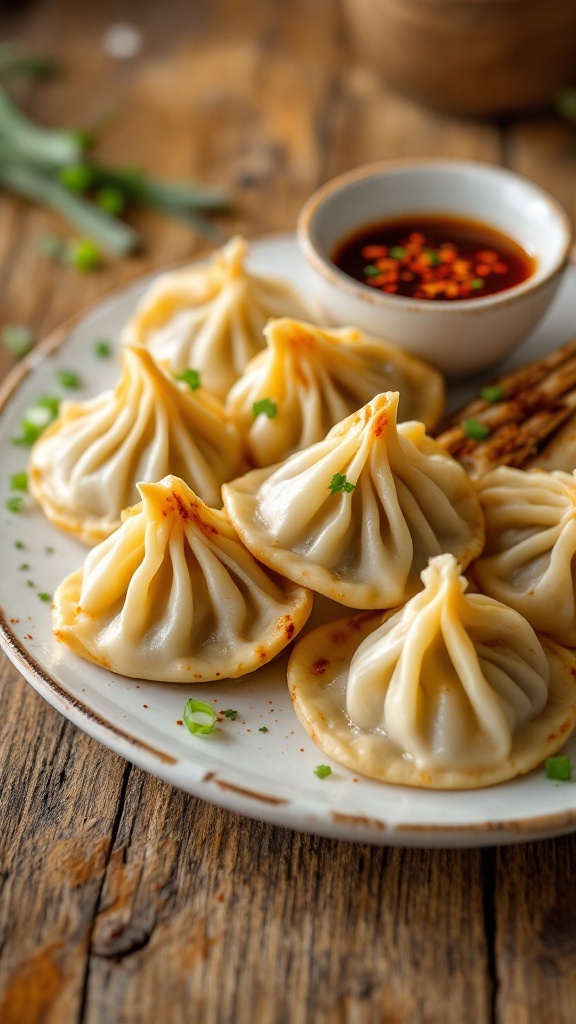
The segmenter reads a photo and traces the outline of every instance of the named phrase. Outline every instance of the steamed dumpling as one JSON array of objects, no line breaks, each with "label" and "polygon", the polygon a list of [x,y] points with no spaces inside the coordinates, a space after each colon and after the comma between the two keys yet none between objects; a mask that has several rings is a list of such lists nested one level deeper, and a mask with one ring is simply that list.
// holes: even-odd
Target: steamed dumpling
[{"label": "steamed dumpling", "polygon": [[379,396],[333,428],[324,440],[290,457],[283,465],[253,471],[222,488],[226,510],[248,548],[265,564],[338,602],[357,608],[389,608],[404,601],[420,587],[419,575],[431,556],[447,551],[455,553],[464,568],[480,552],[483,542],[483,519],[475,489],[462,467],[425,433],[423,424],[412,422],[396,425],[398,393],[390,392]]},{"label": "steamed dumpling", "polygon": [[422,574],[425,589],[394,614],[367,614],[319,628],[297,644],[288,663],[288,682],[296,711],[303,724],[325,752],[344,765],[382,781],[434,788],[465,789],[497,783],[531,770],[563,745],[576,721],[576,657],[535,632],[519,613],[484,595],[466,594],[466,584],[452,555],[434,557]]},{"label": "steamed dumpling", "polygon": [[137,499],[136,482],[143,479],[154,481],[171,472],[182,477],[211,506],[221,507],[221,485],[244,468],[243,444],[236,428],[229,420],[218,400],[200,388],[194,391],[163,371],[143,347],[126,346],[123,351],[123,367],[121,379],[115,389],[82,403],[62,402],[59,416],[33,446],[30,462],[30,488],[48,518],[58,526],[89,544],[97,543],[119,526],[121,511]]},{"label": "steamed dumpling", "polygon": [[126,676],[170,682],[188,683],[240,676],[263,666],[286,646],[304,624],[312,607],[312,594],[263,568],[244,548],[224,512],[209,509],[176,477],[168,476],[160,482],[138,484],[142,502],[126,511],[119,530],[88,554],[84,567],[65,579],[54,595],[53,625],[56,637],[82,657]]},{"label": "steamed dumpling", "polygon": [[283,460],[287,455],[322,440],[330,428],[383,391],[396,390],[400,392],[400,419],[419,419],[428,429],[435,425],[442,410],[444,386],[441,375],[416,358],[351,328],[325,330],[307,323],[286,319],[272,320],[264,330],[268,347],[251,361],[228,395],[225,407],[247,441],[250,458],[256,466],[267,466]]},{"label": "steamed dumpling", "polygon": [[189,368],[199,372],[203,387],[222,400],[248,363],[264,346],[262,331],[268,319],[274,316],[301,316],[306,314],[305,306],[288,285],[278,281],[249,273],[244,265],[249,246],[241,237],[234,237],[206,263],[193,265],[161,275],[148,289],[124,331],[124,340],[129,343],[137,342],[146,345],[157,359],[167,362],[172,370],[177,373]]},{"label": "steamed dumpling", "polygon": [[550,473],[540,470],[525,471],[506,467],[501,467],[482,477],[477,486],[486,521],[486,549],[471,570],[482,591],[520,611],[535,629],[549,634],[562,643],[576,647],[576,475],[558,471]]}]

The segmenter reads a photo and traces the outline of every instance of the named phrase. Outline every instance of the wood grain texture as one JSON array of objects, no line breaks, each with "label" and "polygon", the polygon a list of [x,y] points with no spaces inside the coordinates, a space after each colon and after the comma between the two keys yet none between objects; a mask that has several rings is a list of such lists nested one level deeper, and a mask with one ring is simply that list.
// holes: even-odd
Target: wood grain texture
[{"label": "wood grain texture", "polygon": [[[572,838],[493,853],[387,850],[324,840],[249,821],[179,793],[97,746],[46,705],[3,658],[0,689],[0,1024],[181,1024],[305,1024],[522,1024],[551,1017],[563,1024],[576,1016],[573,888],[576,844]],[[348,49],[337,0],[170,2],[151,4],[46,0],[0,13],[0,36],[61,55],[67,74],[41,87],[19,86],[18,96],[30,112],[47,123],[83,125],[113,115],[98,152],[104,158],[173,177],[191,176],[236,187],[238,209],[219,223],[225,233],[290,229],[305,197],[325,178],[362,162],[404,156],[449,155],[506,162],[535,177],[575,210],[576,148],[571,130],[549,117],[526,118],[506,127],[433,115],[388,90]],[[7,198],[0,198],[0,293],[2,322],[30,323],[39,337],[106,291],[145,270],[192,254],[205,244],[183,227],[146,213],[133,218],[146,244],[142,254],[85,276],[42,259],[34,243],[42,230],[69,234],[54,216]],[[143,52],[133,61],[112,62],[101,48],[104,29],[118,19],[136,21],[143,30]],[[8,353],[0,350],[0,377],[12,363]]]}]

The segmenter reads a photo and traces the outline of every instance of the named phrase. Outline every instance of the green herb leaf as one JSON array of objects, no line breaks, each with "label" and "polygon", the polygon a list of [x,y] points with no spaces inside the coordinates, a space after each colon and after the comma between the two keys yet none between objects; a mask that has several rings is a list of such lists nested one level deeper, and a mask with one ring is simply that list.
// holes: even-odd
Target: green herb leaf
[{"label": "green herb leaf", "polygon": [[109,358],[112,354],[113,348],[110,342],[105,339],[99,339],[94,344],[94,353],[97,358]]},{"label": "green herb leaf", "polygon": [[327,765],[322,764],[317,766],[314,770],[314,774],[320,779],[324,779],[331,775],[332,771],[331,767]]},{"label": "green herb leaf", "polygon": [[345,474],[336,473],[332,477],[330,484],[328,485],[328,489],[332,491],[332,493],[344,492],[351,493],[356,487],[356,485],[348,481]]},{"label": "green herb leaf", "polygon": [[392,247],[389,251],[389,256],[397,260],[401,260],[405,258],[407,254],[406,249],[400,246],[395,246],[397,247]]},{"label": "green herb leaf", "polygon": [[26,492],[28,489],[28,475],[26,472],[22,471],[11,476],[10,481],[10,489],[13,490]]},{"label": "green herb leaf", "polygon": [[474,418],[467,418],[462,421],[462,427],[467,437],[476,441],[484,441],[490,436],[490,428],[485,424]]},{"label": "green herb leaf", "polygon": [[29,571],[31,566],[27,563],[22,563],[19,567],[19,571]]},{"label": "green herb leaf", "polygon": [[174,378],[178,381],[185,383],[193,391],[199,389],[201,386],[200,376],[199,372],[193,369],[187,369],[180,373],[174,374]]},{"label": "green herb leaf", "polygon": [[487,385],[481,389],[480,395],[483,400],[490,404],[494,404],[499,402],[505,398],[505,391],[500,385]]},{"label": "green herb leaf", "polygon": [[267,727],[264,725],[260,727],[259,728],[259,732],[266,733],[269,731]]},{"label": "green herb leaf", "polygon": [[36,585],[31,579],[27,579],[26,581],[26,585],[30,588],[33,589],[37,586]]},{"label": "green herb leaf", "polygon": [[96,194],[96,200],[99,206],[106,212],[112,215],[117,215],[122,213],[126,205],[126,199],[124,193],[118,188],[111,186],[107,186],[98,190]]},{"label": "green herb leaf", "polygon": [[34,343],[34,335],[30,328],[23,325],[15,324],[6,324],[2,329],[1,335],[3,344],[16,358],[21,358],[27,354],[32,348]]},{"label": "green herb leaf", "polygon": [[183,715],[183,720],[191,734],[205,735],[213,733],[217,719],[216,713],[211,705],[207,703],[193,699],[189,699],[185,705]]},{"label": "green herb leaf", "polygon": [[483,288],[485,284],[484,279],[480,278],[474,278],[470,283],[471,289],[475,290],[479,290]]},{"label": "green herb leaf", "polygon": [[227,709],[225,712],[226,719],[227,718],[232,720],[236,720],[238,716],[238,711],[231,709]]},{"label": "green herb leaf", "polygon": [[277,414],[278,408],[276,403],[272,398],[268,397],[255,402],[254,402],[252,407],[254,418],[261,414],[265,414],[270,419],[275,418]]},{"label": "green herb leaf", "polygon": [[89,273],[99,268],[102,263],[102,256],[101,251],[96,242],[89,238],[73,241],[67,249],[66,258],[67,262],[83,273]]},{"label": "green herb leaf", "polygon": [[572,779],[572,768],[570,758],[567,756],[548,757],[545,762],[545,767],[547,778],[560,781],[568,781]]},{"label": "green herb leaf", "polygon": [[22,511],[24,498],[21,496],[13,496],[8,498],[6,502],[6,507],[10,512],[15,513],[19,513]]},{"label": "green herb leaf", "polygon": [[92,172],[89,166],[84,163],[80,163],[61,167],[58,172],[58,179],[63,186],[72,192],[79,193],[84,193],[91,187],[93,180]]},{"label": "green herb leaf", "polygon": [[81,385],[81,380],[78,374],[72,371],[63,370],[59,372],[59,381],[62,387],[69,389],[78,389]]},{"label": "green herb leaf", "polygon": [[18,550],[23,550],[25,547],[25,543],[19,540],[14,541],[14,547]]},{"label": "green herb leaf", "polygon": [[363,272],[366,277],[373,277],[377,276],[382,272],[374,265],[368,265],[363,268]]},{"label": "green herb leaf", "polygon": [[50,602],[52,599],[52,595],[49,594],[45,592],[39,592],[37,596],[41,601],[46,602]]}]

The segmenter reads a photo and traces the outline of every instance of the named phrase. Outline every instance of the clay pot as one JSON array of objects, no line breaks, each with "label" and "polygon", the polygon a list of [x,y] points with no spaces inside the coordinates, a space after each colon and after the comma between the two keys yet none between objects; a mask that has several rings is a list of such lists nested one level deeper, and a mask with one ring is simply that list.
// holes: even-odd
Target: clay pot
[{"label": "clay pot", "polygon": [[562,88],[576,80],[576,0],[342,0],[352,38],[360,54],[377,68],[390,84],[425,105],[453,113],[476,115],[496,114],[531,108],[544,104]]}]

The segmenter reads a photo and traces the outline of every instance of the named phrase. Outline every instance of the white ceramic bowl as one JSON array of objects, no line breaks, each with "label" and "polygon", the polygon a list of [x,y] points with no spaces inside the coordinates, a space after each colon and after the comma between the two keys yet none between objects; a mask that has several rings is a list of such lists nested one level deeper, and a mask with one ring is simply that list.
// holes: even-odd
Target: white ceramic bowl
[{"label": "white ceramic bowl", "polygon": [[[446,160],[428,160],[369,165],[341,175],[321,187],[305,204],[298,221],[298,240],[310,271],[313,289],[324,319],[335,325],[354,325],[429,361],[449,376],[466,376],[491,367],[525,337],[545,313],[559,285],[572,242],[572,228],[566,212],[547,192],[528,180],[506,169],[482,163]],[[416,214],[443,214],[481,221],[515,240],[536,258],[536,269],[528,279],[498,294],[456,302],[415,299],[383,293],[351,278],[331,262],[331,256],[339,242],[359,229],[381,221]]]}]

